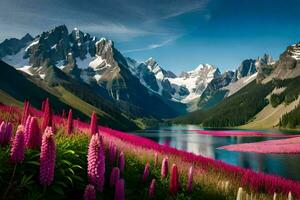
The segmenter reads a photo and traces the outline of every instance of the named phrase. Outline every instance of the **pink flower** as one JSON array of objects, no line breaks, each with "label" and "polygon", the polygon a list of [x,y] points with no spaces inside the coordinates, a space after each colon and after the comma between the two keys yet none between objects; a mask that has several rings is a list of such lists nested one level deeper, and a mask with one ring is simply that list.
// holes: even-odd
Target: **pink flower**
[{"label": "pink flower", "polygon": [[36,117],[32,117],[29,125],[28,132],[26,135],[26,145],[28,148],[35,149],[39,149],[41,145],[41,135],[39,127],[37,118]]},{"label": "pink flower", "polygon": [[102,192],[105,180],[105,153],[103,141],[102,137],[98,134],[94,134],[91,139],[90,142],[88,150],[88,177],[91,184],[95,186],[96,190]]},{"label": "pink flower", "polygon": [[53,132],[51,127],[47,127],[44,132],[42,141],[40,157],[40,184],[44,186],[49,186],[52,182],[54,178],[55,163],[56,155],[56,148],[54,136]]},{"label": "pink flower", "polygon": [[97,129],[97,117],[95,112],[93,111],[91,118],[90,127],[90,134],[92,135],[96,134],[98,130]]},{"label": "pink flower", "polygon": [[21,163],[22,163],[24,159],[25,148],[24,133],[24,127],[21,125],[19,125],[17,130],[14,140],[13,139],[10,155],[11,160],[14,164]]},{"label": "pink flower", "polygon": [[149,199],[153,198],[155,194],[155,186],[156,180],[154,179],[153,178],[149,187],[149,190],[148,195]]},{"label": "pink flower", "polygon": [[162,160],[161,173],[161,178],[165,178],[168,174],[168,158],[166,157]]},{"label": "pink flower", "polygon": [[96,191],[93,185],[89,184],[86,186],[86,188],[84,194],[84,200],[96,200]]},{"label": "pink flower", "polygon": [[117,200],[125,200],[124,185],[124,179],[119,179],[116,184],[115,197],[114,199]]},{"label": "pink flower", "polygon": [[192,192],[193,182],[193,175],[194,169],[192,165],[189,169],[188,175],[187,190],[187,191]]},{"label": "pink flower", "polygon": [[175,195],[177,192],[179,188],[179,183],[178,170],[176,164],[173,164],[172,167],[171,171],[170,184],[170,190],[171,194]]},{"label": "pink flower", "polygon": [[111,172],[110,179],[110,187],[111,187],[115,186],[120,177],[120,171],[118,167],[114,167]]},{"label": "pink flower", "polygon": [[29,114],[29,109],[30,105],[28,101],[25,100],[24,103],[23,112],[21,122],[22,125],[25,125],[27,118]]},{"label": "pink flower", "polygon": [[10,122],[6,123],[3,121],[0,126],[0,144],[4,146],[9,144],[12,136],[12,132],[13,128],[11,123]]},{"label": "pink flower", "polygon": [[48,98],[47,98],[45,102],[45,106],[43,115],[43,119],[41,127],[42,132],[43,131],[45,130],[47,126],[51,126],[52,128],[52,112],[50,106],[50,104]]},{"label": "pink flower", "polygon": [[121,173],[125,172],[124,171],[125,165],[125,157],[123,152],[121,152],[119,156],[119,168]]},{"label": "pink flower", "polygon": [[26,122],[24,126],[24,136],[25,146],[27,141],[28,140],[29,130],[30,125],[31,121],[32,116],[31,118],[30,114],[27,118]]},{"label": "pink flower", "polygon": [[113,166],[115,162],[116,158],[117,151],[117,147],[111,142],[110,141],[109,148],[109,161],[111,166]]},{"label": "pink flower", "polygon": [[150,164],[148,163],[146,163],[143,174],[142,178],[142,182],[145,182],[147,179],[149,175],[150,171]]},{"label": "pink flower", "polygon": [[70,134],[72,133],[73,127],[73,119],[72,115],[73,117],[72,110],[71,108],[69,111],[67,125],[67,133]]}]

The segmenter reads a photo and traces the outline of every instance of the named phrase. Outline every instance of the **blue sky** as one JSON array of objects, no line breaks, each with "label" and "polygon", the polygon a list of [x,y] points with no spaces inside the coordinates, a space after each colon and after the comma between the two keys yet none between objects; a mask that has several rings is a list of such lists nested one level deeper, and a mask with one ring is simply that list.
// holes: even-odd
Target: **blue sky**
[{"label": "blue sky", "polygon": [[238,67],[242,60],[248,58],[256,58],[264,53],[268,53],[277,59],[287,46],[300,41],[300,16],[298,0],[165,0],[133,0],[129,1],[123,0],[91,0],[87,1],[77,0],[0,0],[0,41],[12,37],[20,37],[28,32],[34,35],[64,23],[71,29],[75,27],[100,37],[104,36],[113,39],[117,48],[124,54],[137,60],[142,61],[150,57],[154,57],[162,67],[178,73],[182,71],[190,70],[202,63],[208,63],[219,67],[222,71]]}]

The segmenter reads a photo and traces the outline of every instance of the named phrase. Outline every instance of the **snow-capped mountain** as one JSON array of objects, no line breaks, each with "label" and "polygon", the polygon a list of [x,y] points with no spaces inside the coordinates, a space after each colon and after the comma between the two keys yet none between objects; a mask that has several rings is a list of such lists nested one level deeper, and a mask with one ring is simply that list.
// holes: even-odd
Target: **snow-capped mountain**
[{"label": "snow-capped mountain", "polygon": [[[11,55],[6,54],[0,58],[9,64],[30,75],[53,85],[59,84],[67,79],[72,78],[78,81],[89,85],[96,93],[100,93],[108,98],[118,104],[129,113],[134,113],[141,116],[169,117],[177,115],[177,111],[171,108],[165,101],[161,99],[161,96],[150,92],[148,90],[132,72],[129,67],[125,58],[114,46],[113,41],[105,38],[99,39],[81,31],[76,28],[69,33],[67,27],[63,25],[41,34],[30,41],[19,51]],[[155,112],[155,107],[162,110],[162,112]]]},{"label": "snow-capped mountain", "polygon": [[[184,103],[188,103],[200,97],[207,86],[213,79],[220,77],[221,74],[218,68],[208,64],[201,64],[193,70],[187,72],[183,72],[177,77],[168,79],[175,88],[176,90],[175,95],[174,93],[173,98]],[[188,92],[186,95],[182,95],[182,91],[178,88],[180,87],[184,87],[186,88]]]},{"label": "snow-capped mountain", "polygon": [[133,74],[139,78],[141,83],[151,91],[156,93],[162,96],[177,102],[188,103],[200,97],[202,93],[206,88],[208,84],[215,78],[219,77],[221,73],[218,68],[208,64],[202,64],[197,67],[193,70],[186,72],[182,72],[178,77],[173,73],[162,68],[157,62],[154,58],[150,58],[144,62],[140,63],[130,58],[127,58],[127,62]]}]

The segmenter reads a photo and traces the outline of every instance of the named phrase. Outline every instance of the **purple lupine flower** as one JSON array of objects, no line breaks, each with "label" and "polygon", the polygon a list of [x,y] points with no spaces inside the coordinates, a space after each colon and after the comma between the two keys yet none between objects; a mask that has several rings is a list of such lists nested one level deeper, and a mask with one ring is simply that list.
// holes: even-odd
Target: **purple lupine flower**
[{"label": "purple lupine flower", "polygon": [[24,126],[24,137],[25,145],[26,147],[26,141],[27,143],[29,133],[29,129],[31,121],[31,117],[32,118],[30,114],[27,118],[26,122]]},{"label": "purple lupine flower", "polygon": [[16,133],[14,140],[13,140],[11,149],[10,156],[11,161],[15,164],[22,163],[24,159],[25,148],[24,133],[24,127],[21,125],[19,125],[17,130]]},{"label": "purple lupine flower", "polygon": [[25,125],[27,118],[28,118],[30,105],[28,101],[25,100],[24,102],[23,111],[21,122],[22,125]]},{"label": "purple lupine flower", "polygon": [[187,190],[187,191],[192,192],[193,184],[193,178],[194,168],[192,165],[189,169],[188,175]]},{"label": "purple lupine flower", "polygon": [[116,184],[120,177],[120,171],[118,167],[114,167],[111,172],[110,179],[110,186],[111,188],[116,185]]},{"label": "purple lupine flower", "polygon": [[45,106],[43,116],[43,120],[41,125],[41,129],[43,132],[46,128],[47,127],[49,126],[53,128],[52,125],[53,125],[52,122],[52,112],[50,104],[48,97],[45,102]]},{"label": "purple lupine flower", "polygon": [[84,196],[84,200],[96,200],[96,191],[94,186],[90,184],[88,184],[85,189]]},{"label": "purple lupine flower", "polygon": [[105,180],[105,153],[103,141],[102,137],[98,134],[93,134],[89,144],[88,153],[88,176],[90,183],[94,185],[96,189],[96,190],[101,192],[103,189],[104,184]]},{"label": "purple lupine flower", "polygon": [[67,125],[67,134],[71,134],[73,130],[73,118],[72,109],[69,110]]},{"label": "purple lupine flower", "polygon": [[147,179],[149,175],[150,171],[150,164],[148,163],[146,163],[143,174],[142,178],[142,182],[145,182]]},{"label": "purple lupine flower", "polygon": [[13,128],[12,124],[9,122],[7,123],[3,121],[0,126],[0,144],[4,146],[9,144],[11,141],[12,134]]},{"label": "purple lupine flower", "polygon": [[53,132],[51,127],[47,127],[43,135],[41,148],[40,159],[40,174],[39,178],[40,180],[40,184],[44,186],[49,186],[52,182],[54,178],[55,161],[56,157],[56,148],[54,136]]},{"label": "purple lupine flower", "polygon": [[3,120],[0,126],[0,144],[3,145],[4,145],[5,140],[6,136],[6,124]]},{"label": "purple lupine flower", "polygon": [[97,127],[97,117],[95,112],[93,111],[91,116],[90,129],[90,134],[93,135],[97,133],[98,132]]},{"label": "purple lupine flower", "polygon": [[156,180],[154,179],[153,178],[149,187],[149,190],[148,195],[149,199],[153,198],[155,194],[155,188]]},{"label": "purple lupine flower", "polygon": [[[26,147],[32,149],[39,149],[41,145],[41,134],[40,129],[38,123],[38,119],[36,117],[32,117],[30,123],[28,131],[26,138]],[[51,131],[53,131],[52,128]]]},{"label": "purple lupine flower", "polygon": [[117,149],[116,144],[115,146],[112,142],[112,140],[109,145],[109,161],[111,166],[115,165],[114,164],[116,159]]},{"label": "purple lupine flower", "polygon": [[124,185],[125,185],[124,180],[125,179],[119,179],[116,184],[115,195],[115,196],[114,200],[125,200]]},{"label": "purple lupine flower", "polygon": [[161,178],[165,178],[168,174],[168,157],[166,157],[162,160],[161,173]]},{"label": "purple lupine flower", "polygon": [[179,188],[179,181],[178,172],[177,165],[175,164],[172,165],[170,180],[170,190],[171,194],[175,195],[177,192]]},{"label": "purple lupine flower", "polygon": [[125,172],[124,171],[125,165],[125,157],[123,152],[120,152],[118,164],[119,164],[119,168],[121,173]]}]

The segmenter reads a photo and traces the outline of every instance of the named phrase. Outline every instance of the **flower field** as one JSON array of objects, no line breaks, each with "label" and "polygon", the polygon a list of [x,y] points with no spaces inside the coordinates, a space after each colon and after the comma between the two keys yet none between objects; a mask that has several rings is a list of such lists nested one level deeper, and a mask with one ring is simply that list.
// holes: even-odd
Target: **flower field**
[{"label": "flower field", "polygon": [[41,111],[31,108],[29,102],[25,102],[23,108],[0,106],[0,142],[1,146],[0,157],[0,199],[83,199],[87,200],[100,199],[113,199],[117,200],[132,199],[212,199],[218,200],[227,199],[295,199],[300,198],[300,183],[276,176],[258,173],[253,171],[233,166],[207,158],[159,144],[145,138],[128,134],[105,127],[98,126],[96,114],[92,114],[90,123],[74,120],[70,109],[67,118],[64,113],[54,115],[49,102],[45,99]]},{"label": "flower field", "polygon": [[218,148],[230,151],[249,152],[269,154],[271,153],[274,154],[299,154],[300,152],[300,137],[294,137],[296,138],[283,139],[279,139],[268,141],[249,143],[238,144],[223,146]]}]

